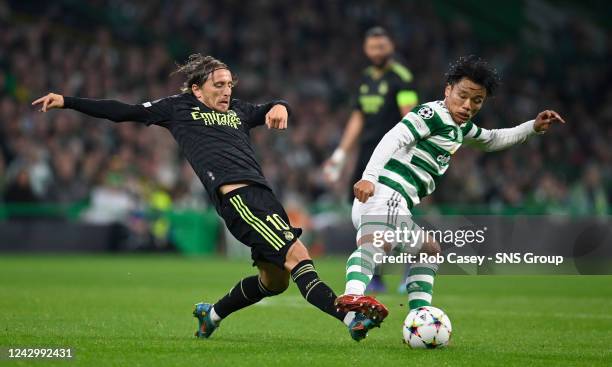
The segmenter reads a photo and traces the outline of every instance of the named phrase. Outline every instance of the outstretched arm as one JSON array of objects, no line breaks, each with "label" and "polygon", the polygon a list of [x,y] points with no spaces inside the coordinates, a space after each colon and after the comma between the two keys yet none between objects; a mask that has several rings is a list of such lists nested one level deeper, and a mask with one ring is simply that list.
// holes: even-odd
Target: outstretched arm
[{"label": "outstretched arm", "polygon": [[530,137],[536,134],[542,134],[548,130],[552,124],[557,122],[566,123],[557,112],[550,110],[539,112],[535,120],[531,120],[512,128],[498,129],[489,130],[480,128],[473,124],[468,123],[465,129],[465,137],[467,142],[476,147],[485,151],[493,151],[502,150],[525,141]]},{"label": "outstretched arm", "polygon": [[66,97],[54,93],[50,93],[32,102],[32,105],[42,105],[40,111],[45,112],[51,109],[58,108],[69,108],[86,114],[93,117],[108,119],[115,122],[133,121],[145,123],[158,123],[166,120],[165,113],[160,113],[159,108],[150,108],[154,106],[151,102],[135,105],[128,104],[114,100],[103,99],[102,100],[72,97]]}]

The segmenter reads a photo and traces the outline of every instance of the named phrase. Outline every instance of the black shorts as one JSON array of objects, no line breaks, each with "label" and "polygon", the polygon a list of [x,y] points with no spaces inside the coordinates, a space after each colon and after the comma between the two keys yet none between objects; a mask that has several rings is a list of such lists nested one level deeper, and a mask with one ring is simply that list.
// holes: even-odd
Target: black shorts
[{"label": "black shorts", "polygon": [[301,228],[292,227],[285,210],[272,191],[265,186],[257,185],[249,185],[232,191],[222,197],[221,202],[221,215],[231,233],[241,242],[251,248],[251,256],[254,262],[262,261],[272,263],[283,269],[288,249],[298,239],[302,232]]}]

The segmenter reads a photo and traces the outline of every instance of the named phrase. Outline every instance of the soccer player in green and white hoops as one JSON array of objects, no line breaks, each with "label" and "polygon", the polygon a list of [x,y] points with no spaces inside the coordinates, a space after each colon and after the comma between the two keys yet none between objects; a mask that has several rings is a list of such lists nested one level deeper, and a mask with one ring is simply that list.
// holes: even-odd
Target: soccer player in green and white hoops
[{"label": "soccer player in green and white hoops", "polygon": [[[382,138],[371,157],[361,179],[354,186],[355,198],[352,211],[353,222],[357,230],[357,248],[349,257],[346,269],[346,286],[344,295],[337,298],[335,304],[341,312],[361,312],[373,304],[372,297],[363,296],[376,265],[373,259],[377,253],[400,250],[414,253],[422,252],[434,255],[440,252],[439,244],[425,237],[423,241],[416,241],[407,250],[401,247],[406,244],[386,243],[382,246],[375,243],[374,230],[396,228],[398,216],[410,217],[410,211],[421,199],[434,191],[440,178],[447,170],[452,156],[465,140],[486,151],[496,151],[524,142],[531,136],[546,132],[553,123],[565,122],[557,112],[549,110],[541,111],[536,118],[511,128],[487,130],[479,127],[472,122],[472,118],[478,113],[487,97],[492,95],[499,83],[497,73],[483,60],[474,56],[460,58],[450,66],[446,81],[444,100],[431,102],[417,106]],[[438,267],[437,263],[416,263],[411,267],[406,285],[410,309],[431,305],[434,281]],[[382,314],[378,315],[379,321],[386,315]],[[408,223],[414,228],[419,228],[413,223]],[[371,220],[375,217],[383,220]],[[370,312],[372,317],[378,316]]]},{"label": "soccer player in green and white hoops", "polygon": [[[371,64],[363,72],[359,85],[358,92],[354,101],[354,108],[348,121],[339,145],[335,150],[332,156],[324,163],[323,170],[326,180],[332,184],[338,181],[345,166],[347,156],[357,147],[358,152],[355,166],[350,183],[352,185],[358,181],[380,139],[406,114],[411,111],[418,102],[418,96],[413,86],[413,76],[409,69],[400,63],[395,55],[395,47],[392,38],[384,28],[378,26],[369,29],[364,36],[363,50]],[[369,285],[369,292],[377,293],[385,291],[385,286],[382,280],[382,274],[375,274]],[[352,202],[353,198],[352,192],[347,196]]]}]

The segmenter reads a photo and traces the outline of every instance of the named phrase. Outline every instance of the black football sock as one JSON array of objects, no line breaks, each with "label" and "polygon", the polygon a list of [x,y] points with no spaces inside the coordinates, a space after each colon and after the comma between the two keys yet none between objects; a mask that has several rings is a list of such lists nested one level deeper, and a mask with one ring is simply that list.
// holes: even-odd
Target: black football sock
[{"label": "black football sock", "polygon": [[336,296],[332,289],[327,286],[324,282],[320,280],[311,260],[303,260],[292,269],[291,274],[292,279],[299,289],[302,295],[307,301],[326,313],[342,321],[343,321],[347,313],[337,311],[334,303]]},{"label": "black football sock", "polygon": [[218,302],[214,304],[214,312],[222,319],[226,317],[230,314],[245,307],[249,306],[258,302],[265,297],[273,296],[281,293],[269,290],[265,287],[258,276],[251,276],[241,280],[222,298]]}]

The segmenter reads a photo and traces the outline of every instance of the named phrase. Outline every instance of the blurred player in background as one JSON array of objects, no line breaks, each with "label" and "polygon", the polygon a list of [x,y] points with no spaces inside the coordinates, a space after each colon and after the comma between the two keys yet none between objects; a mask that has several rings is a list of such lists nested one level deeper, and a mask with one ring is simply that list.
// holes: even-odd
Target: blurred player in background
[{"label": "blurred player in background", "polygon": [[[223,319],[234,312],[258,302],[264,298],[280,294],[288,288],[290,277],[294,281],[304,298],[324,312],[344,322],[347,314],[334,307],[335,294],[318,276],[307,249],[299,239],[302,230],[291,225],[283,207],[270,188],[256,159],[249,135],[250,129],[265,124],[269,128],[286,129],[289,111],[286,101],[279,100],[257,105],[231,98],[235,80],[227,65],[212,57],[195,54],[190,56],[188,62],[176,71],[187,76],[180,94],[141,104],[134,105],[112,100],[102,100],[71,97],[51,93],[34,101],[33,105],[41,105],[42,113],[55,108],[69,108],[94,117],[109,119],[115,122],[131,121],[162,126],[169,130],[208,192],[211,201],[233,235],[244,244],[250,247],[254,264],[259,269],[258,274],[240,280],[227,294],[214,304],[197,303],[193,314],[199,321],[196,337],[209,338]],[[361,312],[346,323],[354,340],[361,340],[370,328],[378,325]]]},{"label": "blurred player in background", "polygon": [[[418,96],[412,87],[413,77],[411,71],[394,59],[394,44],[386,30],[381,27],[373,27],[366,32],[363,49],[372,65],[364,69],[352,112],[339,145],[331,157],[324,163],[324,173],[328,182],[334,183],[339,179],[344,167],[347,155],[352,152],[358,141],[358,156],[350,184],[352,185],[360,179],[370,157],[380,139],[418,103]],[[369,285],[368,291],[375,292],[385,292],[385,287],[380,275],[375,275]],[[353,194],[351,189],[349,200],[353,201]]]},{"label": "blurred player in background", "polygon": [[[464,141],[486,151],[502,150],[525,141],[533,135],[545,133],[553,123],[564,122],[558,113],[548,110],[540,112],[534,119],[512,128],[487,130],[479,127],[471,121],[482,107],[487,97],[493,94],[499,83],[497,73],[484,61],[474,56],[460,58],[452,64],[447,74],[444,100],[426,103],[416,107],[386,134],[378,144],[363,173],[361,180],[354,185],[355,199],[352,212],[353,223],[358,231],[357,248],[350,256],[347,262],[345,294],[337,299],[336,304],[343,312],[358,311],[372,298],[363,296],[376,266],[375,255],[391,251],[415,253],[421,252],[433,255],[440,254],[440,245],[429,238],[413,239],[407,243],[387,243],[382,246],[375,245],[374,232],[398,227],[397,218],[410,222],[411,210],[422,198],[431,194],[448,168],[452,156],[461,146]],[[439,265],[434,262],[418,262],[411,266],[406,285],[410,309],[431,305],[434,279]],[[421,230],[415,223],[408,223],[408,227],[415,231]],[[386,217],[387,224],[375,219]],[[391,209],[394,215],[387,215]]]}]

